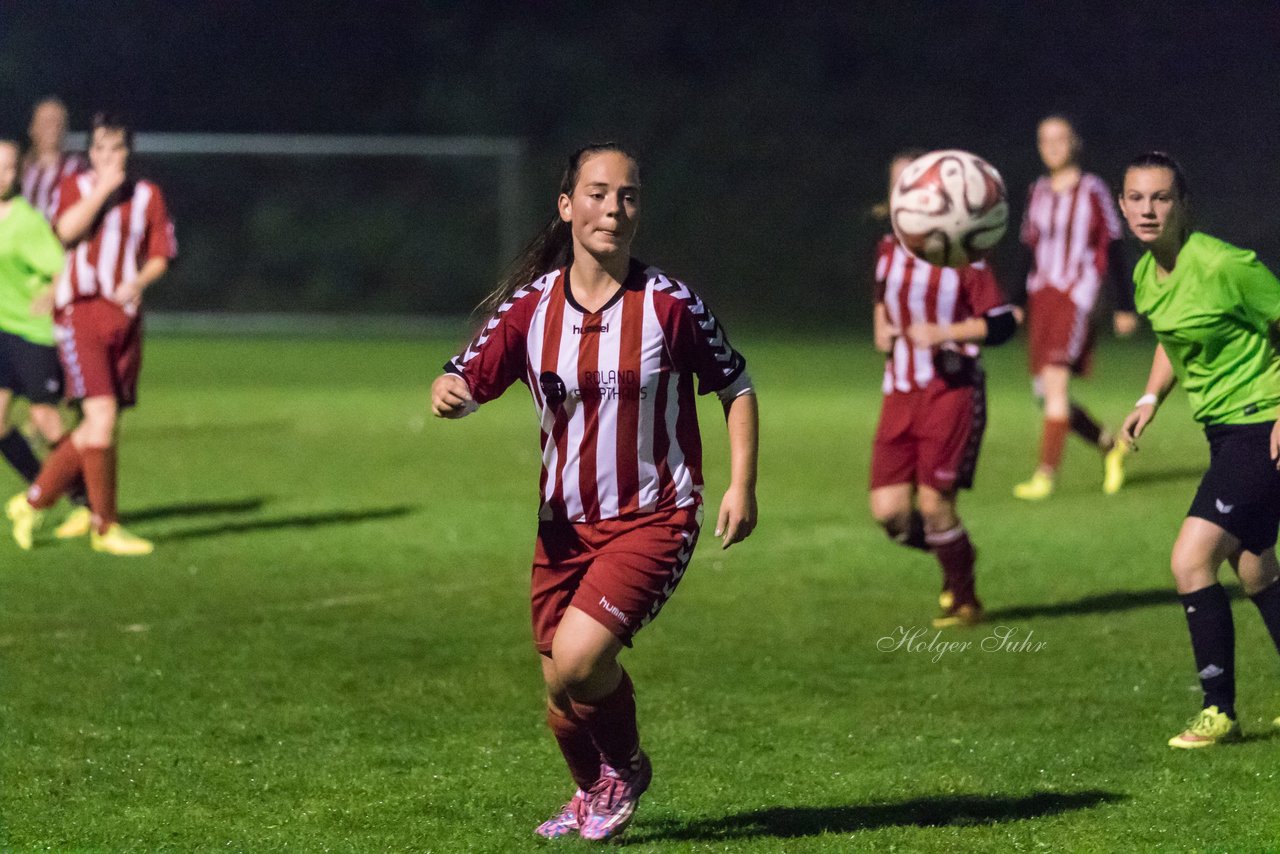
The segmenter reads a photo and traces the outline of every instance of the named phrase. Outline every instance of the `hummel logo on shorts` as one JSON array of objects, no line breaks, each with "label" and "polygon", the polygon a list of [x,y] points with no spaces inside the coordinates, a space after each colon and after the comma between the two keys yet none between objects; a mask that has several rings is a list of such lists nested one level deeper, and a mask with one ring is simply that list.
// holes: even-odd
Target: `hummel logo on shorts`
[{"label": "hummel logo on shorts", "polygon": [[1218,511],[1223,514],[1230,514],[1234,508],[1234,504],[1226,504],[1220,499],[1215,499],[1215,504]]}]

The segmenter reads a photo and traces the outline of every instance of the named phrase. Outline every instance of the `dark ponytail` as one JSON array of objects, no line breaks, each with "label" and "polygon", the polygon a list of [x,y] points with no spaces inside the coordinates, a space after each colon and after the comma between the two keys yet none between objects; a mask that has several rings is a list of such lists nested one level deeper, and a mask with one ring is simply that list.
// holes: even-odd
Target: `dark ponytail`
[{"label": "dark ponytail", "polygon": [[[565,266],[571,262],[573,254],[573,244],[570,224],[561,220],[557,209],[543,227],[516,257],[493,291],[477,307],[475,313],[479,315],[490,315],[504,304],[517,289],[534,281],[550,271]],[[560,182],[559,194],[571,196],[576,186],[583,161],[593,155],[604,152],[617,152],[636,162],[635,157],[623,146],[614,142],[589,144],[575,151],[570,157]]]}]

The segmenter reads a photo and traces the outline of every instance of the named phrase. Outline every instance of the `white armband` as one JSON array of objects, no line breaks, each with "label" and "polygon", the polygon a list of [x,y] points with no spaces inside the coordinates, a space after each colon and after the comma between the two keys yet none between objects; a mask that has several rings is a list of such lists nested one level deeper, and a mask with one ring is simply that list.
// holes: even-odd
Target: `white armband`
[{"label": "white armband", "polygon": [[1158,408],[1159,404],[1159,399],[1156,394],[1146,393],[1137,400],[1134,405],[1134,409],[1146,405],[1150,405]]},{"label": "white armband", "polygon": [[715,393],[723,404],[728,404],[735,399],[746,394],[755,394],[750,376],[744,369],[734,381],[724,388]]}]

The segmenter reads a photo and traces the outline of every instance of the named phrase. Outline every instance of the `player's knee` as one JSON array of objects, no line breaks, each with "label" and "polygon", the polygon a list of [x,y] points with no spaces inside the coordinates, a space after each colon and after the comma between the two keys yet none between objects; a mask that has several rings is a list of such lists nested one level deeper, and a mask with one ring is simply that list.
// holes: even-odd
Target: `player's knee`
[{"label": "player's knee", "polygon": [[584,651],[570,649],[557,651],[556,660],[556,668],[562,691],[568,697],[580,695],[599,681],[604,664],[599,657]]},{"label": "player's knee", "polygon": [[891,538],[904,532],[909,528],[912,507],[909,500],[905,501],[873,492],[870,497],[869,504],[871,514],[874,519],[886,532]]},{"label": "player's knee", "polygon": [[948,497],[940,494],[922,491],[918,500],[919,511],[923,519],[925,530],[929,532],[939,532],[949,530],[959,523],[952,500]]},{"label": "player's knee", "polygon": [[1213,565],[1212,560],[1199,550],[1176,543],[1170,559],[1170,568],[1178,591],[1182,593],[1193,592],[1216,583],[1217,567]]}]

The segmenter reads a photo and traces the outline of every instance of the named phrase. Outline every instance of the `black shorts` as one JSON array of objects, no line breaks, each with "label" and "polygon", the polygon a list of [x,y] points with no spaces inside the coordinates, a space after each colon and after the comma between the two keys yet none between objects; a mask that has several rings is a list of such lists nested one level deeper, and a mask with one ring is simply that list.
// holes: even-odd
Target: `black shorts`
[{"label": "black shorts", "polygon": [[1213,522],[1235,536],[1249,552],[1260,553],[1276,545],[1280,523],[1280,473],[1270,455],[1270,438],[1274,422],[1256,424],[1236,425],[1212,425],[1204,428],[1210,447],[1210,467],[1203,477],[1187,515]]},{"label": "black shorts", "polygon": [[56,347],[37,344],[0,329],[0,388],[9,390],[18,396],[38,404],[55,404],[61,401],[63,394],[63,375]]}]

